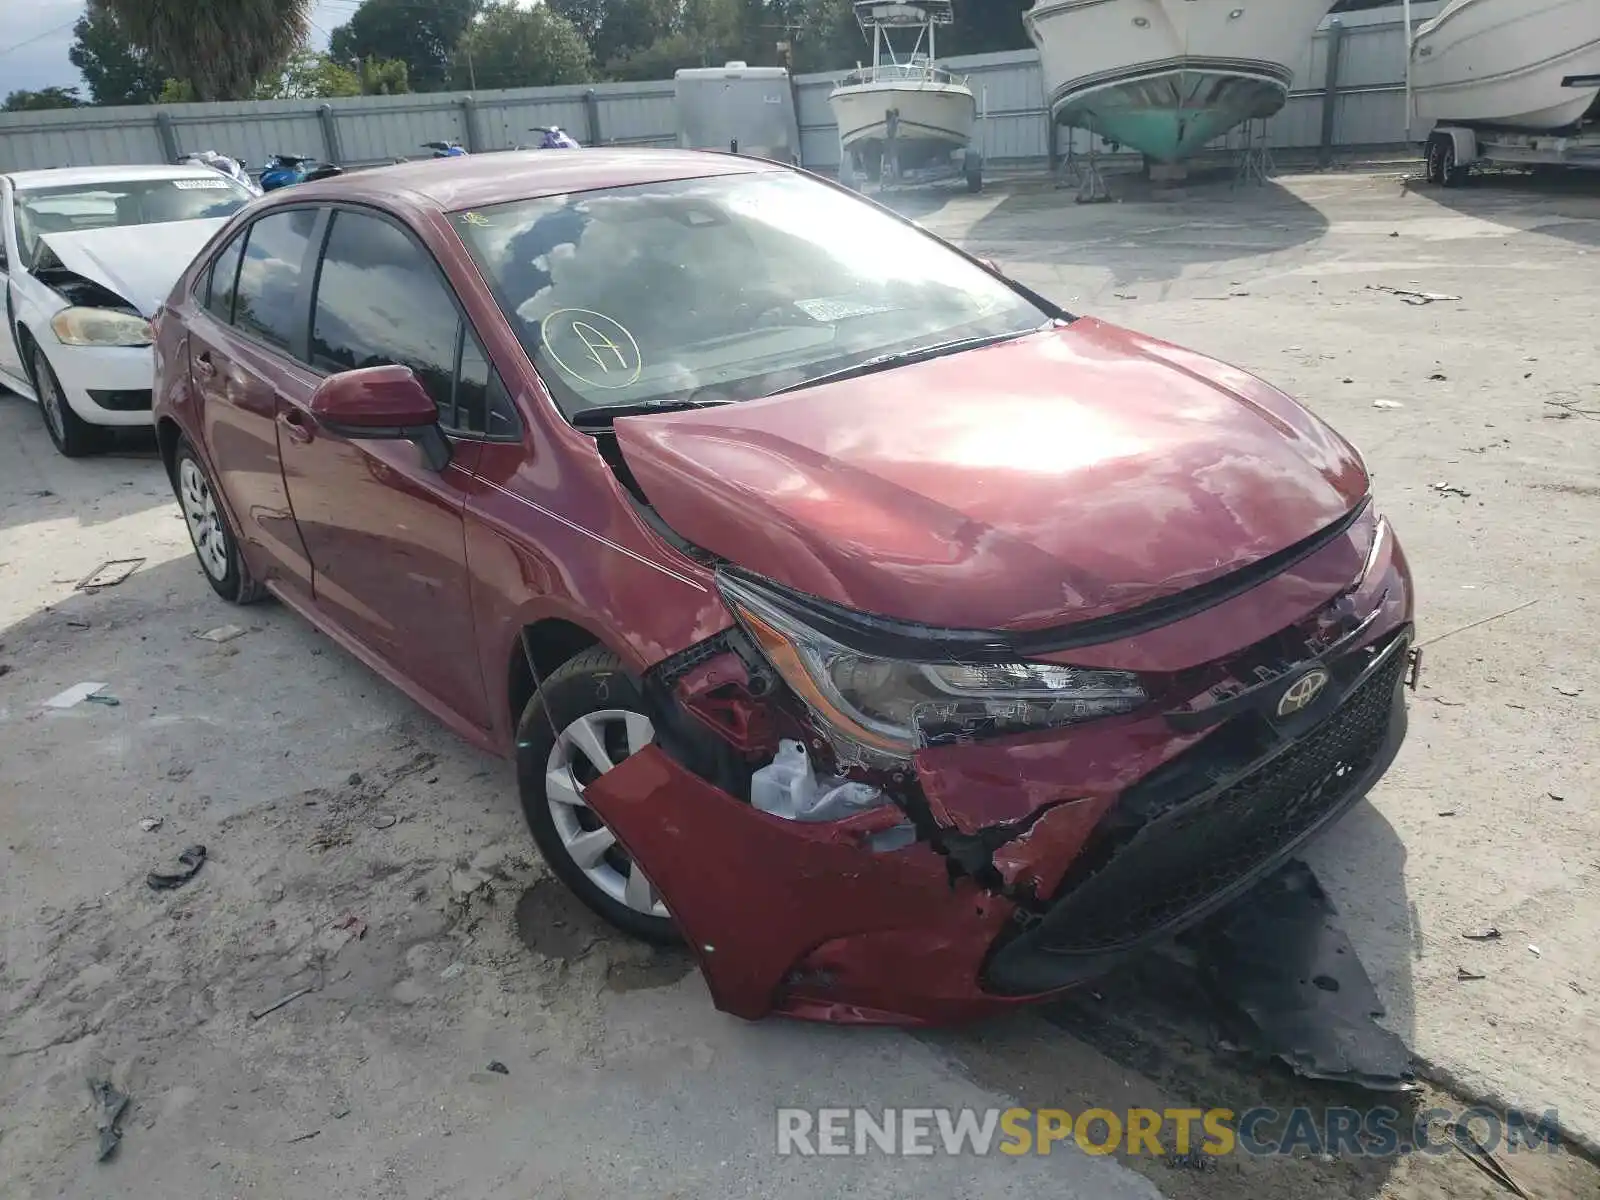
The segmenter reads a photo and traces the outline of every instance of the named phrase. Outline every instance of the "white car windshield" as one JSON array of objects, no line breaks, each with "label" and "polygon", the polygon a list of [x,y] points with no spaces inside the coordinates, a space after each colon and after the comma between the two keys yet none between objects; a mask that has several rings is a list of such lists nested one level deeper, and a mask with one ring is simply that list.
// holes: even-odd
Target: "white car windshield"
[{"label": "white car windshield", "polygon": [[796,173],[766,172],[614,188],[517,202],[451,214],[451,219],[565,416],[581,421],[584,410],[741,400],[804,386],[809,380],[887,356],[1035,330],[1059,315],[915,227],[834,187]]},{"label": "white car windshield", "polygon": [[138,180],[19,188],[14,199],[18,245],[27,267],[35,261],[39,236],[228,216],[254,198],[240,183],[214,171],[192,177]]}]

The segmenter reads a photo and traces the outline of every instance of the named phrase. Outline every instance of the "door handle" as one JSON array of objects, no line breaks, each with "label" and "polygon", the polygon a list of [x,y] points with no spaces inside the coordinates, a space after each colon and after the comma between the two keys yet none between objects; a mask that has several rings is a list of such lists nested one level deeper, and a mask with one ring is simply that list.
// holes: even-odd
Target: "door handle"
[{"label": "door handle", "polygon": [[296,410],[291,409],[280,412],[276,419],[279,426],[291,440],[299,444],[309,443],[314,437],[313,428],[305,416]]},{"label": "door handle", "polygon": [[195,369],[197,374],[206,379],[212,379],[217,373],[217,369],[211,359],[209,351],[200,353],[195,360]]}]

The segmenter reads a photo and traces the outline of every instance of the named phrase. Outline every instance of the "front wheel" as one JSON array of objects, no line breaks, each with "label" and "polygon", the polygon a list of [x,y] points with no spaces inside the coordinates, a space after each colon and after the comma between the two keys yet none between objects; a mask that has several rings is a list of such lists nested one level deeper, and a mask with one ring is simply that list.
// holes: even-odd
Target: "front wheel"
[{"label": "front wheel", "polygon": [[179,444],[174,463],[174,486],[198,561],[207,580],[220,597],[232,603],[243,605],[262,599],[266,592],[253,577],[238,548],[238,544],[209,475],[191,444],[185,439]]},{"label": "front wheel", "polygon": [[36,395],[47,432],[57,451],[67,458],[84,457],[100,447],[100,431],[81,418],[70,405],[58,378],[41,347],[34,345],[31,366]]},{"label": "front wheel", "polygon": [[585,789],[627,757],[656,740],[638,686],[613,653],[595,648],[570,660],[547,678],[524,710],[517,734],[519,789],[525,817],[538,848],[555,875],[590,909],[624,932],[651,943],[669,945],[682,940],[666,906],[652,884],[585,798]]}]

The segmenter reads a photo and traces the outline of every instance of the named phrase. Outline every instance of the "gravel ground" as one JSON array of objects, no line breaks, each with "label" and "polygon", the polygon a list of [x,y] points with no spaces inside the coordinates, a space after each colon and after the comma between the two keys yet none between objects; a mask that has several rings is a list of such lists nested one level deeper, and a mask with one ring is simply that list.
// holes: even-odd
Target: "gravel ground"
[{"label": "gravel ground", "polygon": [[[370,1197],[807,1196],[1320,1198],[1502,1195],[1461,1156],[1355,1161],[1227,1159],[1214,1170],[1058,1149],[1048,1159],[792,1160],[773,1155],[773,1109],[782,1103],[1053,1106],[1371,1104],[1368,1098],[1231,1056],[1141,968],[1074,1002],[961,1031],[914,1035],[735,1021],[714,1012],[688,962],[620,941],[588,919],[549,880],[519,821],[509,768],[465,748],[376,678],[277,606],[230,611],[205,587],[156,460],[140,446],[79,463],[54,456],[31,403],[0,398],[0,693],[0,1196]],[[1570,1137],[1599,1144],[1596,913],[1596,653],[1590,620],[1600,563],[1591,545],[1600,493],[1600,358],[1594,350],[1600,199],[1498,180],[1457,193],[1407,192],[1395,176],[1288,177],[1265,189],[1194,188],[1181,197],[1082,207],[1044,185],[1018,181],[981,196],[909,193],[896,203],[1063,303],[1234,361],[1305,399],[1363,448],[1416,573],[1427,662],[1406,748],[1378,792],[1317,844],[1313,858],[1389,1008],[1388,1022],[1415,1046],[1430,1081],[1422,1105],[1480,1099],[1558,1114]],[[1590,1163],[1564,1152],[1506,1160],[1540,1197],[1600,1195]],[[133,1094],[116,1157],[97,1165],[86,1075],[104,1073]],[[210,855],[193,884],[157,895],[143,879],[197,841]],[[91,595],[72,587],[108,558],[144,559],[126,583]],[[85,679],[121,701],[46,712],[41,701]],[[1380,286],[1461,297],[1412,306]],[[247,632],[221,645],[195,635],[233,621]],[[258,1020],[249,1013],[308,986],[314,989]]]}]

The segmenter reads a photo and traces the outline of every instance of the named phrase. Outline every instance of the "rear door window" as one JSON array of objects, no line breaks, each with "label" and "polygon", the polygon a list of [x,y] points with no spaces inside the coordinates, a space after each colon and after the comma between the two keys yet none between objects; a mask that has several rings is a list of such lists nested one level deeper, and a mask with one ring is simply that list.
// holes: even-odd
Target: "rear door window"
[{"label": "rear door window", "polygon": [[293,346],[297,314],[297,302],[303,270],[317,216],[316,210],[308,208],[271,213],[254,222],[249,229],[240,266],[233,310],[233,325],[263,341],[288,352]]}]

